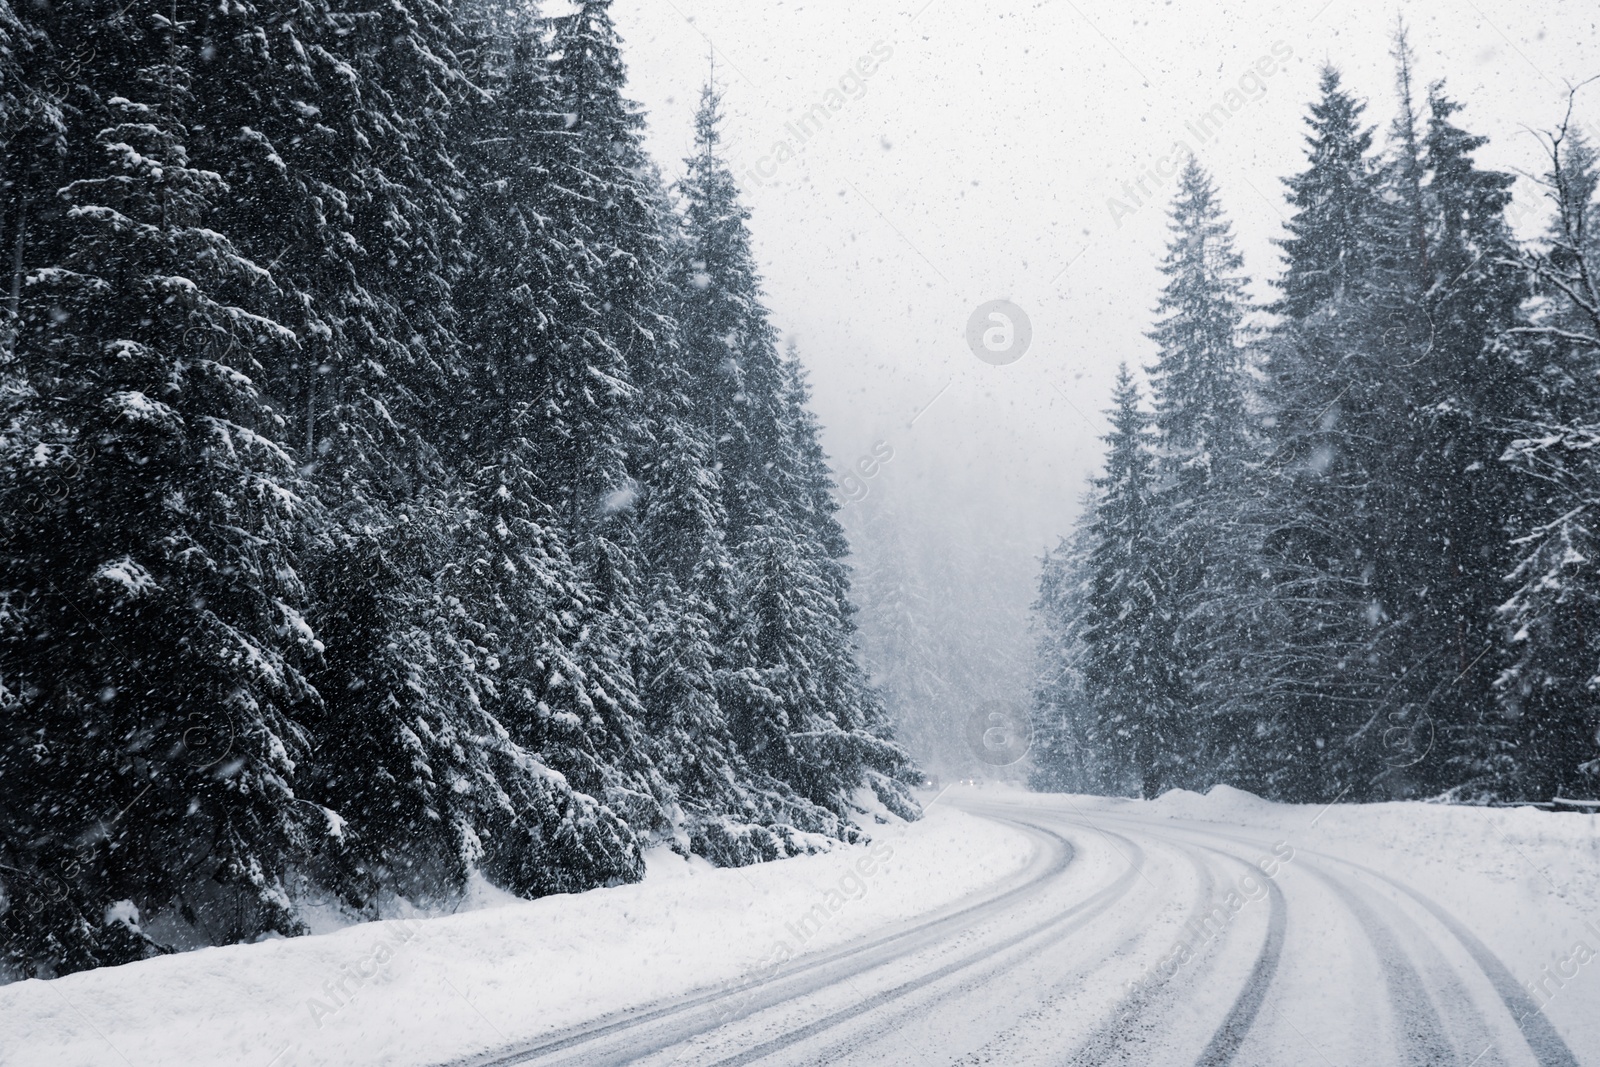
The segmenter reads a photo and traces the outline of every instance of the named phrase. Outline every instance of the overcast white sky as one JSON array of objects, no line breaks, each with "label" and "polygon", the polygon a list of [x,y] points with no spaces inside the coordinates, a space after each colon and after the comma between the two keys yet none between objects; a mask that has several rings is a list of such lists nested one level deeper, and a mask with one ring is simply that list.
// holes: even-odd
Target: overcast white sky
[{"label": "overcast white sky", "polygon": [[[713,47],[725,96],[727,153],[742,177],[770,305],[778,326],[802,345],[834,464],[842,468],[884,439],[896,453],[868,488],[895,495],[901,519],[929,538],[961,518],[958,552],[1025,611],[1040,551],[1071,526],[1085,480],[1099,462],[1101,418],[1118,361],[1145,364],[1171,180],[1161,178],[1142,208],[1123,192],[1184,137],[1215,175],[1252,275],[1263,283],[1275,273],[1284,206],[1280,178],[1303,167],[1302,119],[1324,60],[1338,65],[1383,134],[1393,103],[1389,38],[1397,12],[1409,22],[1422,85],[1440,77],[1467,107],[1457,121],[1493,139],[1479,159],[1499,167],[1539,170],[1538,147],[1524,127],[1546,128],[1561,117],[1566,82],[1600,74],[1600,3],[1460,0],[1412,4],[1265,0],[1207,5],[1159,0],[893,0],[617,0],[613,11],[627,39],[633,94],[651,113],[651,147],[670,177],[679,175],[692,138],[690,119]],[[1014,301],[1032,320],[1033,345],[1018,363],[991,367],[974,358],[963,337],[972,309],[997,297]],[[772,150],[809,109],[843,86],[842,105],[794,158],[778,162]],[[1241,86],[1255,94],[1203,144],[1186,127]],[[1580,94],[1580,120],[1600,117],[1600,83]],[[1114,221],[1107,200],[1115,196],[1137,210]],[[872,60],[865,80],[850,73],[863,56]]]}]

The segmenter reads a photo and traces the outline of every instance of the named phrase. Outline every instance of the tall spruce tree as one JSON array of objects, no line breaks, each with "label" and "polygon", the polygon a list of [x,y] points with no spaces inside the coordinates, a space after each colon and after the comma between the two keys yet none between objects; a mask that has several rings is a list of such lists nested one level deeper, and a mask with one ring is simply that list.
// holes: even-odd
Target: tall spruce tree
[{"label": "tall spruce tree", "polygon": [[1090,590],[1088,561],[1093,542],[1090,531],[1098,505],[1094,495],[1087,495],[1077,528],[1043,558],[1037,601],[1034,605],[1037,639],[1037,680],[1033,692],[1033,744],[1030,750],[1029,786],[1040,791],[1091,792],[1114,791],[1119,787],[1118,774],[1107,769],[1118,760],[1115,750],[1095,745],[1094,706],[1087,692],[1084,671],[1085,644],[1082,638]]},{"label": "tall spruce tree", "polygon": [[161,4],[90,4],[30,10],[42,34],[93,46],[97,61],[76,68],[62,139],[67,150],[59,192],[68,210],[43,220],[20,298],[17,355],[31,385],[44,430],[15,488],[23,502],[0,543],[3,586],[22,617],[4,636],[17,702],[6,719],[29,724],[0,738],[6,851],[25,870],[24,893],[39,907],[6,944],[7,963],[28,973],[77,969],[155,951],[139,924],[160,914],[223,941],[302,930],[286,896],[296,859],[335,823],[312,805],[297,804],[293,783],[319,701],[303,670],[320,648],[302,614],[306,596],[294,562],[313,536],[313,515],[294,463],[275,440],[282,427],[257,386],[263,356],[294,347],[296,336],[268,314],[278,295],[270,274],[207,223],[230,192],[219,174],[196,166],[187,147],[194,116],[199,13]]},{"label": "tall spruce tree", "polygon": [[685,207],[683,286],[677,312],[685,369],[693,380],[694,419],[712,445],[735,580],[734,595],[744,607],[717,640],[718,697],[741,757],[768,785],[760,821],[847,835],[848,790],[861,781],[863,770],[892,806],[909,811],[896,778],[906,772],[905,754],[881,736],[888,731],[880,705],[865,683],[855,659],[842,534],[834,517],[831,483],[796,362],[783,358],[765,308],[750,246],[747,210],[739,203],[737,185],[719,153],[719,98],[708,85],[696,118],[697,150],[679,187]]},{"label": "tall spruce tree", "polygon": [[856,639],[856,610],[852,602],[848,544],[838,520],[833,480],[820,440],[821,428],[812,412],[806,372],[792,340],[784,356],[785,445],[783,486],[791,532],[790,555],[797,561],[799,581],[790,595],[797,606],[806,605],[789,620],[811,624],[797,627],[806,652],[793,686],[791,725],[803,766],[796,780],[808,797],[841,814],[850,814],[853,791],[865,783],[881,803],[905,817],[916,809],[904,787],[915,779],[908,755],[891,739],[891,726],[883,704],[861,668]]},{"label": "tall spruce tree", "polygon": [[1356,298],[1370,252],[1375,178],[1369,157],[1373,131],[1361,125],[1364,106],[1343,89],[1339,71],[1325,65],[1320,78],[1321,99],[1312,105],[1306,120],[1309,169],[1285,180],[1294,214],[1286,225],[1290,235],[1281,241],[1287,264],[1280,285],[1283,295],[1277,308],[1291,318],[1306,318],[1322,303],[1334,297]]},{"label": "tall spruce tree", "polygon": [[1368,153],[1372,132],[1361,125],[1363,107],[1342,89],[1338,72],[1328,68],[1321,79],[1322,98],[1310,108],[1307,170],[1287,181],[1294,213],[1288,224],[1279,323],[1267,344],[1263,398],[1266,454],[1254,471],[1266,495],[1257,515],[1266,600],[1255,611],[1257,642],[1246,654],[1251,681],[1246,701],[1253,755],[1240,770],[1270,795],[1307,800],[1362,791],[1382,769],[1382,750],[1372,741],[1385,727],[1379,710],[1390,683],[1379,647],[1389,636],[1392,609],[1385,585],[1396,577],[1382,549],[1390,537],[1374,498],[1381,491],[1386,439],[1403,413],[1403,397],[1395,395],[1384,349],[1372,343],[1383,327],[1371,297],[1382,213],[1377,170]]},{"label": "tall spruce tree", "polygon": [[557,309],[533,388],[540,428],[540,467],[550,501],[571,537],[571,552],[592,592],[581,654],[593,682],[591,728],[604,739],[608,762],[621,772],[607,785],[604,799],[643,831],[665,828],[662,789],[651,777],[640,725],[644,713],[636,680],[646,654],[636,504],[641,486],[628,464],[628,453],[647,454],[653,446],[633,370],[672,359],[672,325],[666,316],[668,263],[660,189],[642,146],[643,116],[625,94],[626,71],[608,0],[585,0],[570,14],[553,20],[548,73],[551,99],[561,127],[549,137],[547,208],[566,251],[563,268],[570,282]]},{"label": "tall spruce tree", "polygon": [[[706,86],[696,118],[697,148],[678,187],[684,206],[683,266],[677,307],[684,366],[693,383],[694,420],[713,447],[711,462],[720,475],[720,499],[726,519],[725,537],[735,573],[734,595],[748,610],[728,617],[716,640],[718,699],[741,757],[782,795],[796,769],[787,736],[790,719],[779,692],[769,682],[785,665],[775,660],[785,646],[786,621],[779,616],[788,605],[788,544],[776,479],[786,412],[783,401],[784,376],[775,333],[763,305],[747,229],[748,212],[739,202],[737,184],[719,152],[719,100],[714,88]],[[807,805],[801,804],[784,819],[807,820]]]},{"label": "tall spruce tree", "polygon": [[1551,167],[1541,180],[1554,214],[1544,240],[1523,255],[1536,286],[1530,325],[1520,328],[1528,371],[1538,389],[1537,399],[1502,458],[1520,475],[1517,499],[1521,521],[1513,543],[1519,558],[1508,576],[1514,591],[1498,611],[1506,627],[1508,660],[1494,683],[1505,720],[1498,733],[1503,748],[1498,761],[1471,768],[1491,778],[1490,785],[1522,797],[1593,796],[1600,787],[1600,716],[1595,695],[1600,669],[1600,632],[1592,624],[1600,599],[1593,563],[1600,555],[1593,512],[1600,499],[1600,473],[1592,458],[1600,437],[1600,417],[1589,389],[1600,371],[1600,171],[1594,149],[1567,123],[1545,139]]},{"label": "tall spruce tree", "polygon": [[1214,643],[1230,643],[1236,618],[1209,610],[1220,592],[1242,577],[1240,530],[1223,519],[1243,478],[1249,440],[1244,355],[1240,334],[1246,306],[1244,267],[1209,176],[1192,157],[1182,172],[1170,222],[1171,235],[1161,271],[1166,280],[1157,308],[1160,318],[1150,336],[1158,345],[1158,361],[1150,369],[1155,405],[1156,488],[1152,506],[1154,569],[1160,574],[1163,597],[1156,614],[1162,632],[1149,639],[1170,649],[1166,674],[1159,684],[1167,702],[1190,722],[1190,728],[1172,735],[1182,746],[1164,756],[1169,763],[1203,776],[1218,757],[1207,749],[1232,750],[1237,731],[1223,727],[1218,737],[1195,706],[1205,683],[1201,668]]},{"label": "tall spruce tree", "polygon": [[[534,793],[548,798],[504,827],[487,858],[488,868],[517,889],[575,888],[634,872],[639,861],[632,829],[617,825],[613,811],[642,829],[654,829],[662,817],[643,757],[630,665],[596,655],[595,635],[612,633],[607,607],[573,552],[573,527],[560,521],[562,490],[547,468],[549,380],[575,352],[557,340],[563,310],[595,299],[571,250],[573,233],[540,207],[556,199],[551,141],[566,136],[567,125],[555,112],[555,86],[547,62],[548,35],[543,24],[518,6],[490,12],[477,49],[475,83],[482,95],[465,110],[460,130],[473,148],[464,155],[470,189],[464,209],[474,282],[459,294],[465,338],[475,355],[473,443],[459,481],[471,539],[470,592],[459,597],[481,617],[483,649],[492,668],[484,693],[484,708],[533,766],[558,771],[561,783],[546,771]],[[530,850],[523,841],[530,832],[539,843]]]},{"label": "tall spruce tree", "polygon": [[1104,473],[1095,481],[1096,505],[1090,525],[1083,627],[1083,684],[1092,708],[1086,741],[1099,752],[1104,768],[1103,787],[1110,791],[1132,790],[1145,798],[1161,794],[1180,770],[1170,762],[1176,747],[1176,713],[1167,684],[1171,652],[1168,629],[1160,615],[1165,595],[1152,518],[1154,471],[1148,416],[1140,407],[1139,389],[1125,364],[1121,367],[1114,389]]},{"label": "tall spruce tree", "polygon": [[1496,643],[1493,612],[1504,596],[1501,578],[1511,566],[1508,522],[1514,507],[1510,472],[1498,460],[1508,444],[1507,425],[1526,412],[1529,395],[1512,331],[1523,324],[1520,308],[1529,293],[1504,213],[1515,176],[1479,168],[1472,156],[1488,139],[1461,131],[1451,119],[1460,108],[1437,84],[1429,93],[1429,122],[1424,151],[1428,244],[1425,274],[1429,283],[1421,301],[1429,336],[1406,368],[1417,430],[1409,448],[1415,464],[1393,472],[1394,481],[1412,481],[1414,498],[1403,505],[1410,551],[1402,565],[1412,580],[1415,628],[1407,637],[1410,661],[1437,654],[1436,680],[1420,703],[1438,731],[1440,745],[1414,772],[1420,787],[1433,793],[1448,787],[1496,789],[1503,777],[1504,724],[1493,703],[1489,664],[1482,662]]},{"label": "tall spruce tree", "polygon": [[465,75],[466,39],[450,8],[425,0],[394,4],[357,4],[334,15],[339,39],[328,48],[344,62],[320,77],[334,92],[312,101],[336,146],[326,155],[293,155],[308,167],[309,190],[327,213],[338,261],[318,266],[314,246],[287,250],[312,295],[306,327],[323,358],[291,386],[318,489],[331,514],[330,549],[315,559],[316,621],[328,650],[315,677],[328,709],[315,725],[319,748],[308,775],[308,792],[345,816],[352,844],[339,875],[348,900],[366,906],[386,890],[425,900],[449,899],[481,859],[494,809],[492,764],[500,755],[497,728],[482,717],[490,663],[483,618],[457,592],[475,548],[451,466],[466,446],[463,394],[470,379],[453,294],[464,265],[464,175],[449,145],[453,119],[474,95]]}]

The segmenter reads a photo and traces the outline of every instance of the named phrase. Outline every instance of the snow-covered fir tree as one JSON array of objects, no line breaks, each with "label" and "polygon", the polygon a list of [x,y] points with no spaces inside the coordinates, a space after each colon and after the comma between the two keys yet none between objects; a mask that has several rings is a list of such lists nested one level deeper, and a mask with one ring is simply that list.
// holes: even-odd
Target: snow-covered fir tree
[{"label": "snow-covered fir tree", "polygon": [[[719,97],[708,85],[696,119],[697,145],[679,189],[684,202],[683,267],[677,314],[684,365],[691,380],[692,417],[711,446],[734,581],[730,591],[744,610],[729,617],[715,644],[718,698],[740,757],[767,785],[767,796],[756,803],[757,822],[840,833],[851,805],[847,791],[865,775],[893,808],[906,808],[899,777],[908,763],[904,753],[882,736],[887,730],[881,706],[855,664],[842,532],[834,518],[830,476],[810,417],[797,360],[783,358],[765,308],[736,182],[719,152]],[[763,845],[769,836],[760,827],[706,826],[709,842],[730,852]]]},{"label": "snow-covered fir tree", "polygon": [[1104,471],[1095,481],[1095,508],[1088,522],[1087,572],[1081,636],[1083,685],[1091,708],[1084,741],[1101,755],[1103,788],[1152,797],[1164,792],[1179,771],[1171,759],[1177,743],[1177,711],[1171,688],[1171,624],[1163,614],[1167,593],[1153,521],[1154,469],[1149,414],[1142,410],[1138,386],[1126,365],[1121,366],[1113,395]]},{"label": "snow-covered fir tree", "polygon": [[[1045,791],[1088,792],[1117,787],[1117,775],[1104,766],[1119,759],[1118,750],[1093,744],[1095,721],[1083,674],[1085,645],[1081,634],[1090,592],[1088,557],[1093,542],[1088,521],[1083,523],[1044,557],[1034,610],[1037,639],[1037,674],[1033,692],[1033,738],[1029,782],[1033,788]],[[1092,494],[1084,502],[1084,516],[1092,516],[1098,507]]]},{"label": "snow-covered fir tree", "polygon": [[1283,294],[1279,309],[1292,318],[1305,318],[1324,302],[1335,297],[1355,298],[1365,270],[1365,258],[1370,252],[1376,177],[1371,162],[1372,129],[1362,127],[1363,104],[1342,88],[1342,76],[1331,66],[1324,66],[1320,79],[1321,99],[1312,105],[1306,120],[1308,169],[1285,180],[1294,214],[1286,225],[1290,235],[1281,241],[1287,262],[1280,286]]},{"label": "snow-covered fir tree", "polygon": [[[20,872],[14,896],[37,910],[5,940],[6,963],[25,972],[76,969],[158,951],[139,924],[164,914],[219,942],[303,929],[286,894],[298,861],[337,821],[293,791],[320,702],[305,673],[320,648],[304,617],[307,594],[295,564],[316,536],[317,512],[291,456],[276,441],[282,426],[259,387],[264,360],[294,347],[296,335],[269,314],[280,295],[268,270],[207,224],[231,190],[219,174],[196,165],[187,147],[199,89],[194,72],[205,46],[193,19],[171,19],[172,4],[132,4],[32,10],[44,35],[99,49],[101,62],[76,66],[70,108],[61,111],[60,211],[14,204],[38,235],[25,245],[15,355],[28,380],[35,436],[21,469],[11,473],[0,561],[0,585],[15,614],[4,635],[10,697],[0,749],[7,868]],[[136,902],[133,917],[107,909],[121,899]]]},{"label": "snow-covered fir tree", "polygon": [[1600,469],[1593,458],[1600,439],[1600,418],[1591,391],[1600,369],[1600,181],[1597,153],[1569,123],[1545,138],[1551,166],[1541,181],[1554,215],[1544,240],[1525,254],[1537,290],[1528,325],[1521,330],[1526,362],[1538,396],[1502,458],[1520,474],[1516,497],[1522,519],[1512,543],[1518,559],[1509,576],[1514,592],[1498,610],[1505,627],[1507,662],[1494,683],[1506,720],[1495,739],[1501,743],[1500,759],[1471,769],[1487,774],[1501,794],[1592,796],[1600,785],[1600,716],[1594,696],[1600,674],[1600,633],[1593,624],[1600,597],[1594,566],[1600,555],[1594,512],[1600,500]]},{"label": "snow-covered fir tree", "polygon": [[1153,569],[1161,576],[1163,634],[1149,637],[1168,648],[1166,675],[1160,684],[1188,728],[1172,735],[1180,746],[1164,756],[1176,768],[1227,757],[1201,753],[1208,746],[1229,750],[1238,743],[1237,730],[1213,721],[1215,699],[1202,701],[1202,666],[1209,655],[1226,654],[1237,640],[1238,615],[1210,610],[1221,593],[1240,580],[1251,564],[1241,562],[1250,545],[1237,524],[1224,521],[1244,479],[1251,439],[1247,422],[1246,368],[1241,329],[1246,307],[1244,267],[1210,177],[1192,157],[1182,170],[1170,221],[1171,236],[1161,270],[1165,283],[1157,306],[1158,322],[1150,335],[1159,351],[1150,373],[1154,395],[1155,487],[1152,508]]},{"label": "snow-covered fir tree", "polygon": [[1254,760],[1246,771],[1277,795],[1310,798],[1364,788],[1383,768],[1381,704],[1389,685],[1380,645],[1389,637],[1393,608],[1388,583],[1399,580],[1385,550],[1391,534],[1381,500],[1396,427],[1406,425],[1405,396],[1394,389],[1389,352],[1381,342],[1389,319],[1373,297],[1383,214],[1376,161],[1367,154],[1371,133],[1361,125],[1364,107],[1342,89],[1339,75],[1329,68],[1322,76],[1322,99],[1311,107],[1307,170],[1288,182],[1295,211],[1288,224],[1279,321],[1267,343],[1262,401],[1267,452],[1257,471],[1263,487],[1261,555],[1268,599],[1260,614],[1260,645],[1250,652]]},{"label": "snow-covered fir tree", "polygon": [[1407,516],[1408,558],[1401,564],[1414,591],[1400,609],[1417,620],[1405,640],[1404,662],[1438,654],[1438,679],[1414,700],[1438,734],[1438,747],[1412,771],[1423,790],[1490,788],[1503,774],[1504,722],[1493,701],[1490,651],[1497,643],[1494,609],[1504,598],[1503,576],[1512,565],[1510,520],[1515,508],[1511,473],[1498,461],[1509,442],[1507,426],[1526,412],[1530,398],[1514,331],[1525,323],[1520,310],[1529,293],[1505,216],[1515,175],[1479,168],[1472,156],[1488,139],[1462,131],[1452,120],[1461,107],[1447,97],[1440,83],[1428,92],[1429,119],[1423,154],[1427,247],[1421,272],[1427,286],[1420,300],[1429,335],[1410,346],[1415,355],[1404,365],[1416,431],[1406,450],[1416,461],[1394,473],[1395,482],[1410,482],[1411,496],[1391,516]]}]

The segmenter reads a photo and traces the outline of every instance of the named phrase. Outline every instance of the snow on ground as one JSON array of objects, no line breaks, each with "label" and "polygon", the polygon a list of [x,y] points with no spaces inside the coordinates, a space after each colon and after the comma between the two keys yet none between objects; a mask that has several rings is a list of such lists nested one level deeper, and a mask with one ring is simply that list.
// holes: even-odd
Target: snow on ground
[{"label": "snow on ground", "polygon": [[1068,802],[1092,819],[1097,812],[1137,813],[1237,828],[1247,836],[1269,835],[1294,847],[1365,865],[1431,898],[1473,932],[1499,957],[1576,1048],[1600,1048],[1600,815],[1521,808],[1486,808],[1410,802],[1321,806],[1276,804],[1224,785],[1204,795],[1177,789],[1151,802],[1073,796]]},{"label": "snow on ground", "polygon": [[994,886],[1024,867],[1032,848],[1023,833],[935,804],[920,823],[874,827],[872,844],[742,869],[719,869],[657,849],[644,883],[528,902],[478,885],[465,904],[476,909],[447,916],[368,923],[302,938],[202,950],[45,981],[0,985],[0,1063],[10,1067],[228,1065],[232,1067],[423,1066],[522,1040],[599,1015],[769,970],[786,957],[826,949]]},{"label": "snow on ground", "polygon": [[[1055,808],[1091,825],[1105,816],[1135,816],[1145,823],[1206,824],[1217,832],[1362,864],[1425,895],[1449,911],[1499,956],[1576,1048],[1600,1048],[1600,815],[1407,803],[1319,806],[1278,805],[1226,787],[1202,795],[1175,791],[1152,803],[962,787],[918,824],[877,827],[874,844],[740,870],[720,870],[658,850],[644,883],[525,903],[479,884],[456,915],[359,925],[303,938],[192,952],[122,967],[0,987],[0,1063],[10,1067],[230,1065],[268,1067],[432,1065],[517,1042],[628,1007],[773,971],[782,958],[830,948],[1006,884],[1026,863],[1032,846],[1022,833],[952,808],[966,799]],[[1324,921],[1311,912],[1296,919],[1316,929]],[[1329,942],[1329,960],[1345,949]]]}]

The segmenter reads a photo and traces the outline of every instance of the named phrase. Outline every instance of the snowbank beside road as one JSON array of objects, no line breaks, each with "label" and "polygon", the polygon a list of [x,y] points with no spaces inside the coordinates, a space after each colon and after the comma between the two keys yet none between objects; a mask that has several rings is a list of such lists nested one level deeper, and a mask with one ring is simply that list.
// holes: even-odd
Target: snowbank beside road
[{"label": "snowbank beside road", "polygon": [[643,883],[529,902],[480,893],[480,910],[438,918],[370,923],[311,937],[203,950],[45,981],[28,981],[0,987],[0,1063],[12,1067],[158,1067],[223,1064],[233,1067],[290,1067],[435,1064],[531,1038],[589,1018],[739,978],[785,957],[825,949],[942,907],[1003,881],[1026,865],[1033,848],[1024,834],[937,804],[920,823],[876,827],[873,844],[741,869],[719,869],[662,852],[650,857],[650,874]]}]

